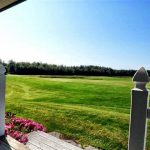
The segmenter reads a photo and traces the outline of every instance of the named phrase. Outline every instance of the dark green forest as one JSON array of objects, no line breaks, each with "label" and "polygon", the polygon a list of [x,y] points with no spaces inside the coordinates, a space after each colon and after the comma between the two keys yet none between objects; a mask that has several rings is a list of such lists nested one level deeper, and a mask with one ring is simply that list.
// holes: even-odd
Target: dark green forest
[{"label": "dark green forest", "polygon": [[82,66],[84,65],[78,66],[69,66],[50,64],[38,62],[28,63],[30,62],[16,62],[12,60],[11,59],[8,63],[4,63],[6,62],[0,60],[0,63],[4,65],[6,67],[7,73],[11,74],[26,75],[78,75],[95,76],[133,76],[135,72],[135,70],[118,70],[107,67],[97,66],[90,65],[88,66]]}]

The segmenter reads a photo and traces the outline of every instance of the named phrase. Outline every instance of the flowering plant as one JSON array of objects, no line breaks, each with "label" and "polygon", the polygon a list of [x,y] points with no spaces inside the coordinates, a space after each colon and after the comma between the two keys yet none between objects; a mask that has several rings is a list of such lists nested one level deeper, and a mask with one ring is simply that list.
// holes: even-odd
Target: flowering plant
[{"label": "flowering plant", "polygon": [[15,117],[15,114],[14,114],[10,112],[6,112],[5,115],[5,123],[6,121],[5,128],[5,134],[8,135],[9,135],[17,140],[22,143],[26,144],[28,140],[27,136],[26,134],[31,132],[34,131],[38,130],[43,131],[44,131],[45,133],[46,129],[43,125],[38,123],[31,120],[20,118]]}]

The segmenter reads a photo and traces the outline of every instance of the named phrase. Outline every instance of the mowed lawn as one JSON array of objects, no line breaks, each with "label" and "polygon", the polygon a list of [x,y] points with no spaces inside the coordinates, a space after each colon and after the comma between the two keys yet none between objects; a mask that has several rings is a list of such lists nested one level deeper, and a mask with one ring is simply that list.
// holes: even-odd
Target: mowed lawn
[{"label": "mowed lawn", "polygon": [[[6,96],[6,110],[17,114],[17,116],[26,118],[34,120],[45,125],[48,132],[52,131],[56,131],[62,133],[66,138],[70,138],[80,143],[84,146],[89,145],[106,150],[126,150],[128,141],[129,116],[130,112],[130,92],[134,85],[130,78],[124,77],[66,77],[48,78],[36,76],[27,76],[7,75]],[[148,149],[150,149],[150,143],[147,144]],[[149,136],[148,139],[150,140]]]}]

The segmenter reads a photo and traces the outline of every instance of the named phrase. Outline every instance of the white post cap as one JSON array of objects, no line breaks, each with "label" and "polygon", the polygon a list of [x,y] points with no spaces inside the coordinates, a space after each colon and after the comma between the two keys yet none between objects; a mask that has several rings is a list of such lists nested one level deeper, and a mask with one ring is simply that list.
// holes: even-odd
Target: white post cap
[{"label": "white post cap", "polygon": [[141,82],[148,83],[149,81],[149,76],[147,72],[144,67],[141,67],[135,74],[133,78],[133,81],[136,82]]},{"label": "white post cap", "polygon": [[135,74],[133,77],[133,82],[135,82],[135,88],[140,90],[144,90],[145,92],[146,88],[146,84],[150,81],[149,79],[149,76],[147,72],[144,67],[141,67]]},{"label": "white post cap", "polygon": [[6,70],[5,68],[1,63],[0,65],[0,74],[5,74]]}]

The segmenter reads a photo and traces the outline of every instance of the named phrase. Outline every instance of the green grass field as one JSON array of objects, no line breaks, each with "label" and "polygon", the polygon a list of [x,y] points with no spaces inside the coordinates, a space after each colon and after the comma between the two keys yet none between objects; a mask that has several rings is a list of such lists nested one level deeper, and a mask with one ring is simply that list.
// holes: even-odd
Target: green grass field
[{"label": "green grass field", "polygon": [[[6,100],[6,110],[13,112],[17,114],[17,116],[26,118],[34,120],[45,125],[48,131],[56,131],[62,133],[65,137],[73,139],[85,146],[86,145],[91,145],[95,147],[100,148],[104,150],[123,150],[127,149],[128,137],[129,118],[130,108],[130,92],[134,85],[131,81],[131,78],[123,77],[125,78],[115,77],[66,77],[48,78],[36,76],[23,76],[7,75]],[[148,149],[150,149],[150,143],[147,144]],[[150,140],[149,136],[148,139]]]}]

